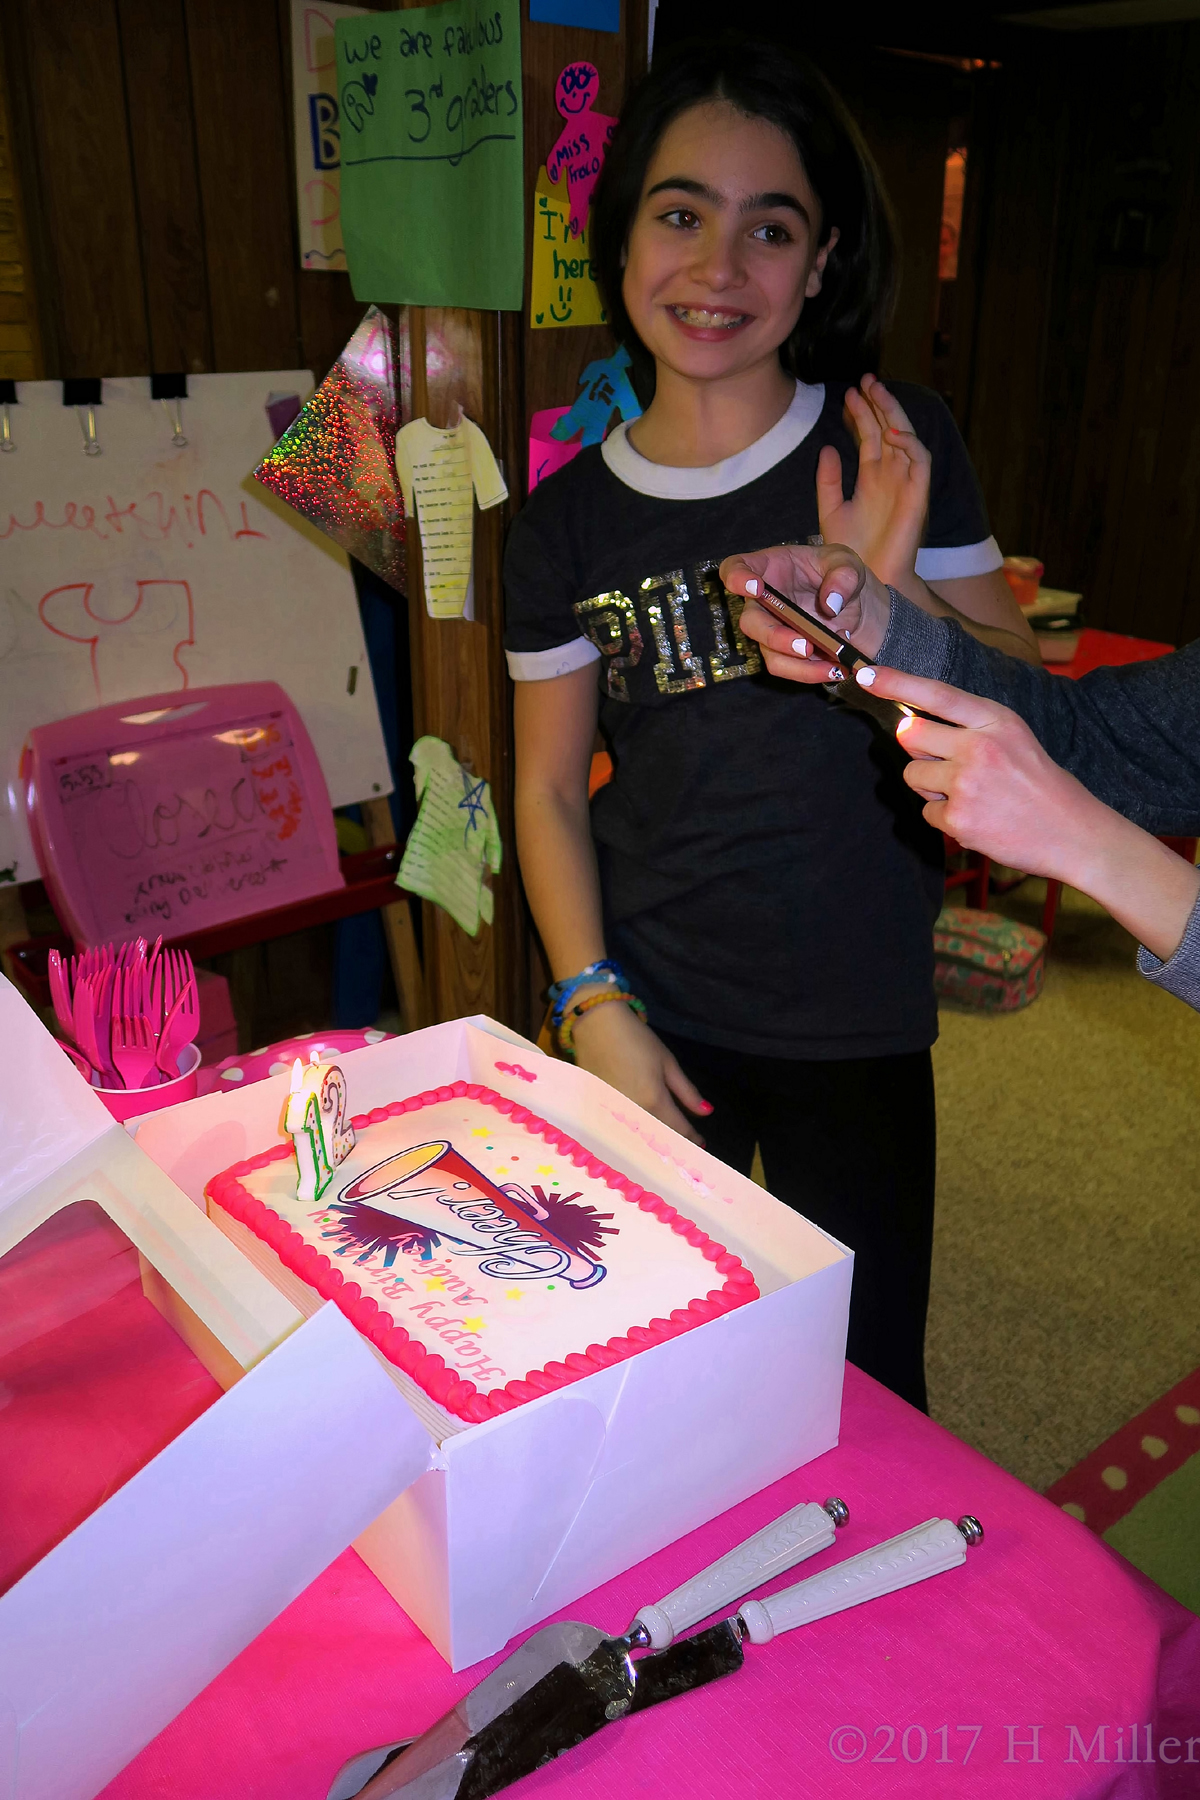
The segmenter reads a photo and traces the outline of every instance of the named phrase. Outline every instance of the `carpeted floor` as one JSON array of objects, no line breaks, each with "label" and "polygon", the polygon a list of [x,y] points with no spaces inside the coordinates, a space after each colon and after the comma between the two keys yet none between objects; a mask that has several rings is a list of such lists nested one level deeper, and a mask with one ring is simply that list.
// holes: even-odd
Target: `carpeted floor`
[{"label": "carpeted floor", "polygon": [[[940,1132],[938,1213],[928,1350],[932,1411],[938,1420],[1040,1491],[1200,1364],[1200,1016],[1137,976],[1132,939],[1092,902],[1068,890],[1058,919],[1043,996],[1021,1014],[994,1018],[945,1011],[935,1058]],[[1030,879],[997,906],[1036,925],[1045,885]],[[1197,1502],[1194,1485],[1179,1504]]]}]

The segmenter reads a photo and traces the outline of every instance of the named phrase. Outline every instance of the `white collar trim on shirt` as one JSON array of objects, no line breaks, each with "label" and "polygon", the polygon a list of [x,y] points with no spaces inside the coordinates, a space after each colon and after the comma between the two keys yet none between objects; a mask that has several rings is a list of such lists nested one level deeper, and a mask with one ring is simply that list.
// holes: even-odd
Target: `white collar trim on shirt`
[{"label": "white collar trim on shirt", "polygon": [[682,467],[655,463],[640,455],[627,439],[628,423],[621,423],[602,444],[602,456],[609,470],[625,485],[649,497],[683,501],[711,499],[734,491],[762,476],[792,452],[811,432],[820,416],[825,400],[824,384],[808,385],[797,381],[794,396],[786,412],[771,429],[744,450],[716,464],[703,467]]}]

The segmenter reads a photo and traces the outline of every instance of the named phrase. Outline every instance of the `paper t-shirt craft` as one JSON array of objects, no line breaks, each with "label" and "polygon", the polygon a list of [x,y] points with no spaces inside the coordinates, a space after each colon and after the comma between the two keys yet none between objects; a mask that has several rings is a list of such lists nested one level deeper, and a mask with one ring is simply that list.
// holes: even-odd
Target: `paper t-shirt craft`
[{"label": "paper t-shirt craft", "polygon": [[463,617],[470,577],[473,528],[473,497],[483,511],[505,501],[508,491],[484,432],[465,416],[451,429],[434,428],[425,418],[414,419],[396,434],[395,463],[406,507],[411,514],[415,500],[421,540],[427,610],[433,618]]},{"label": "paper t-shirt craft", "polygon": [[297,1165],[290,1142],[276,1143],[212,1179],[205,1193],[211,1218],[307,1312],[330,1298],[373,1345],[437,1437],[492,1417],[665,1341],[758,1297],[754,1278],[738,1258],[662,1199],[604,1162],[559,1128],[492,1090],[460,1080],[349,1119],[354,1145],[336,1165],[321,1202],[297,1198]]},{"label": "paper t-shirt craft", "polygon": [[477,779],[458,763],[449,745],[432,735],[418,739],[410,754],[420,806],[417,821],[410,833],[397,877],[397,884],[442,906],[469,935],[476,936],[481,918],[490,925],[493,915],[493,895],[484,882],[484,864],[495,874],[501,867],[502,847],[488,782]]}]

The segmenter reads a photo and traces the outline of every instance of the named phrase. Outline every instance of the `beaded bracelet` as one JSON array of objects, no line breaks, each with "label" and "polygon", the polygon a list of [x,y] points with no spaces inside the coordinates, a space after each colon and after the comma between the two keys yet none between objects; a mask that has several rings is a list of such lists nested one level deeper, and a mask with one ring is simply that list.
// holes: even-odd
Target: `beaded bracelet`
[{"label": "beaded bracelet", "polygon": [[551,1026],[555,1031],[561,1026],[566,1009],[572,996],[580,987],[599,982],[611,985],[620,993],[629,992],[629,981],[619,963],[606,958],[595,961],[576,974],[554,983],[548,988],[548,998],[551,1003]]},{"label": "beaded bracelet", "polygon": [[565,1054],[574,1058],[574,1032],[577,1020],[594,1007],[613,1001],[623,1001],[645,1021],[648,1012],[643,1002],[629,992],[618,992],[614,990],[589,995],[570,1008],[566,1016],[557,1028],[559,1046]]}]

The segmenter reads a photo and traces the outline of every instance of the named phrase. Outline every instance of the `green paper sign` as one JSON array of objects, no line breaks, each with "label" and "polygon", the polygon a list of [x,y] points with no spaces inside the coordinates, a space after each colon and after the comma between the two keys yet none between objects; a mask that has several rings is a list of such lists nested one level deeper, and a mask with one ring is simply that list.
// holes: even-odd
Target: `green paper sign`
[{"label": "green paper sign", "polygon": [[341,128],[341,207],[343,236],[354,293],[359,300],[484,309],[521,309],[524,233],[523,140],[519,0],[446,0],[443,4],[339,20],[336,29],[337,73]]}]

